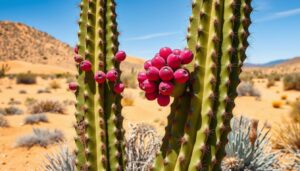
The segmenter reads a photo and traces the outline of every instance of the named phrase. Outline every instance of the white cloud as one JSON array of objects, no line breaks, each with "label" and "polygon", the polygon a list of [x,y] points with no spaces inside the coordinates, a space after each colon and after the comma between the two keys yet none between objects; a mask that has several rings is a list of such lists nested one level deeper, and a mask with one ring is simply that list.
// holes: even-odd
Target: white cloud
[{"label": "white cloud", "polygon": [[293,9],[284,11],[278,12],[266,17],[256,20],[257,22],[261,22],[266,21],[274,20],[282,18],[284,18],[292,16],[299,15],[300,13],[300,8],[295,8],[297,9]]},{"label": "white cloud", "polygon": [[178,32],[161,32],[163,33],[158,33],[148,34],[146,35],[133,37],[125,38],[125,41],[142,40],[147,40],[155,38],[164,37],[175,35],[180,33]]}]

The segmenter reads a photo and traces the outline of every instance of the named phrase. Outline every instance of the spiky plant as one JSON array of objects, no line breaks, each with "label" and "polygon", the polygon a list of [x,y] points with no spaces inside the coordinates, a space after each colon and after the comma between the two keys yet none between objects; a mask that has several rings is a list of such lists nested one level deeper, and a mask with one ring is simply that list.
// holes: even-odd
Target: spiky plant
[{"label": "spiky plant", "polygon": [[228,136],[228,143],[226,146],[226,156],[222,163],[222,168],[224,171],[228,171],[257,170],[273,170],[278,169],[276,165],[278,162],[278,154],[270,151],[271,144],[269,143],[270,135],[270,129],[265,127],[264,124],[259,130],[258,125],[258,121],[254,120],[250,120],[246,118],[242,117],[237,117],[239,118],[234,118],[231,125],[232,129]]},{"label": "spiky plant", "polygon": [[60,149],[59,153],[55,154],[47,154],[46,156],[46,160],[42,167],[42,170],[49,171],[75,171],[75,155],[69,152],[68,148],[65,146],[61,146]]}]

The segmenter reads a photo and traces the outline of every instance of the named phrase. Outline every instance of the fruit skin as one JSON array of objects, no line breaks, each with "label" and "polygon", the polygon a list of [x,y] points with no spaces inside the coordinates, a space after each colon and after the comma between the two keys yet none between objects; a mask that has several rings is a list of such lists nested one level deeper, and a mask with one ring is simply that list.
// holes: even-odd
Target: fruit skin
[{"label": "fruit skin", "polygon": [[156,99],[158,95],[157,92],[152,92],[154,93],[145,93],[145,96],[147,100],[152,101]]},{"label": "fruit skin", "polygon": [[159,94],[157,98],[157,101],[159,105],[163,107],[167,106],[170,102],[170,96],[166,96],[161,94]]},{"label": "fruit skin", "polygon": [[148,68],[152,66],[151,62],[152,64],[151,60],[147,60],[144,64],[144,69],[146,70],[150,69]]},{"label": "fruit skin", "polygon": [[74,48],[74,53],[77,54],[78,54],[78,51],[79,49],[77,44]]},{"label": "fruit skin", "polygon": [[179,56],[180,60],[181,58],[181,63],[184,64],[188,64],[193,60],[194,56],[192,52],[192,51],[186,49],[184,50],[183,50]]},{"label": "fruit skin", "polygon": [[139,82],[139,84],[138,84],[140,89],[143,90],[144,90],[143,83],[144,82]]},{"label": "fruit skin", "polygon": [[122,93],[124,91],[125,87],[126,86],[122,83],[118,83],[114,85],[114,92],[118,94]]},{"label": "fruit skin", "polygon": [[151,68],[150,66],[146,72],[147,78],[151,81],[155,81],[159,80],[159,70],[155,67],[151,66]]},{"label": "fruit skin", "polygon": [[167,63],[169,67],[170,66],[172,69],[176,69],[180,67],[181,63],[181,61],[178,55],[172,54],[170,54],[167,59]]},{"label": "fruit skin", "polygon": [[160,69],[165,66],[166,61],[165,60],[165,59],[157,55],[151,60],[151,64],[152,66],[158,68],[156,69]]},{"label": "fruit skin", "polygon": [[159,72],[159,76],[161,80],[162,79],[164,81],[169,81],[173,79],[173,73],[174,75],[172,68],[168,66],[165,66],[161,68]]},{"label": "fruit skin", "polygon": [[118,51],[115,56],[115,60],[119,62],[121,62],[125,60],[127,55],[126,54],[124,51]]},{"label": "fruit skin", "polygon": [[176,83],[182,84],[186,83],[189,79],[189,72],[187,70],[183,69],[179,69],[175,71],[174,74],[174,79]]},{"label": "fruit skin", "polygon": [[98,71],[97,73],[96,71],[94,78],[97,83],[102,84],[106,81],[106,74],[102,71]]},{"label": "fruit skin", "polygon": [[143,90],[147,93],[155,93],[153,92],[157,91],[157,87],[156,83],[151,81],[147,79],[148,80],[145,80],[142,84]]},{"label": "fruit skin", "polygon": [[78,87],[78,83],[74,82],[70,82],[69,85],[69,89],[72,91],[76,91]]},{"label": "fruit skin", "polygon": [[164,81],[160,83],[159,86],[159,93],[163,95],[169,96],[173,93],[174,87],[174,85],[170,82],[164,82]]},{"label": "fruit skin", "polygon": [[83,71],[90,71],[92,67],[92,65],[90,61],[88,60],[83,60],[80,64],[80,69]]},{"label": "fruit skin", "polygon": [[74,57],[74,61],[77,63],[81,63],[83,60],[83,58],[79,55],[77,53]]},{"label": "fruit skin", "polygon": [[106,75],[106,77],[109,81],[114,82],[118,79],[119,74],[118,73],[115,69],[108,71]]},{"label": "fruit skin", "polygon": [[180,55],[182,51],[179,49],[175,49],[171,52],[176,55]]},{"label": "fruit skin", "polygon": [[139,72],[138,75],[138,82],[141,83],[147,79],[147,77],[146,72]]},{"label": "fruit skin", "polygon": [[159,55],[166,60],[167,60],[168,57],[172,52],[171,48],[167,47],[163,47],[165,48],[161,48],[159,52]]}]

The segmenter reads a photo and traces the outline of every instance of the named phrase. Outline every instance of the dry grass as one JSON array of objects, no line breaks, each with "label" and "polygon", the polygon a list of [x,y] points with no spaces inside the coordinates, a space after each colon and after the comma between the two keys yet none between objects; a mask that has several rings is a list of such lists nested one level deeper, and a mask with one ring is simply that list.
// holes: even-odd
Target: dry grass
[{"label": "dry grass", "polygon": [[238,86],[237,91],[238,95],[241,96],[249,96],[260,97],[261,95],[258,89],[255,88],[251,82],[243,82]]},{"label": "dry grass", "polygon": [[281,108],[283,105],[282,101],[273,101],[272,104],[273,108]]},{"label": "dry grass", "polygon": [[122,101],[121,102],[122,106],[133,106],[134,104],[134,98],[132,94],[128,93],[124,93],[123,96]]},{"label": "dry grass", "polygon": [[24,124],[30,124],[28,125],[39,124],[41,122],[47,123],[49,122],[47,116],[44,114],[35,114],[37,115],[33,115],[27,116],[24,120]]},{"label": "dry grass", "polygon": [[9,124],[7,120],[4,116],[0,115],[0,128],[5,128],[9,127]]},{"label": "dry grass", "polygon": [[49,84],[49,88],[54,89],[60,89],[61,87],[60,83],[56,80],[52,80]]},{"label": "dry grass", "polygon": [[23,114],[23,111],[20,109],[14,106],[10,106],[5,108],[4,109],[0,108],[0,114],[7,115],[18,115]]},{"label": "dry grass", "polygon": [[124,83],[125,87],[130,88],[135,88],[133,89],[137,88],[137,83],[136,74],[128,73],[123,73],[121,76],[121,81]]},{"label": "dry grass", "polygon": [[65,114],[66,108],[65,110],[65,106],[58,101],[54,101],[48,100],[46,101],[41,101],[36,103],[31,106],[29,106],[29,111],[33,114],[48,113],[46,112],[53,113]]},{"label": "dry grass", "polygon": [[281,100],[287,100],[288,96],[286,95],[281,95]]},{"label": "dry grass", "polygon": [[292,110],[290,114],[290,116],[293,120],[294,121],[300,123],[300,102],[298,101],[295,102],[291,105],[292,109]]},{"label": "dry grass", "polygon": [[300,73],[292,73],[294,74],[289,74],[285,76],[283,80],[284,88],[286,90],[300,90]]},{"label": "dry grass", "polygon": [[288,122],[283,122],[286,124],[280,124],[280,126],[276,127],[275,128],[275,137],[273,142],[275,146],[275,148],[283,149],[287,149],[300,150],[300,123],[290,122],[286,121]]}]

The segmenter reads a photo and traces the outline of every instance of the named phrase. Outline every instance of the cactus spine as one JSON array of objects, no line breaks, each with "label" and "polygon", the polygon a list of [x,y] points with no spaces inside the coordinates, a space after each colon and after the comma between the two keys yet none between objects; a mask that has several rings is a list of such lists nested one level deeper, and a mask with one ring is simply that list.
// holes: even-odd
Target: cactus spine
[{"label": "cactus spine", "polygon": [[80,6],[81,10],[79,24],[80,29],[79,34],[78,53],[82,58],[90,61],[92,65],[92,70],[87,72],[82,72],[78,66],[79,75],[78,76],[78,88],[76,92],[77,102],[76,108],[77,110],[76,117],[77,121],[76,130],[79,137],[75,139],[77,147],[77,155],[76,164],[77,170],[121,170],[125,167],[124,160],[123,133],[121,111],[122,108],[120,102],[121,96],[113,92],[114,83],[109,82],[102,84],[97,84],[94,79],[95,72],[100,71],[105,72],[113,68],[120,72],[119,65],[113,58],[118,49],[118,36],[115,9],[115,4],[113,0],[82,0]]},{"label": "cactus spine", "polygon": [[[239,83],[239,76],[243,62],[246,57],[245,52],[248,45],[247,39],[249,35],[248,28],[250,24],[251,0],[194,0],[192,4],[192,13],[187,39],[188,48],[193,51],[195,58],[193,65],[189,65],[188,68],[192,73],[192,77],[186,93],[181,97],[174,100],[168,120],[168,124],[166,128],[166,134],[163,140],[162,152],[156,159],[154,165],[154,170],[220,170],[220,165],[221,161],[225,155],[224,149],[227,142],[227,135],[230,130],[230,121],[232,117],[232,112],[236,95],[236,88]],[[190,96],[188,106],[181,106],[180,99],[188,94]],[[187,115],[187,118],[182,117],[179,122],[176,118],[176,114],[180,114]],[[181,137],[175,137],[181,134],[183,128],[183,132]],[[177,144],[173,145],[176,139]],[[181,143],[180,147],[177,143]]]}]

